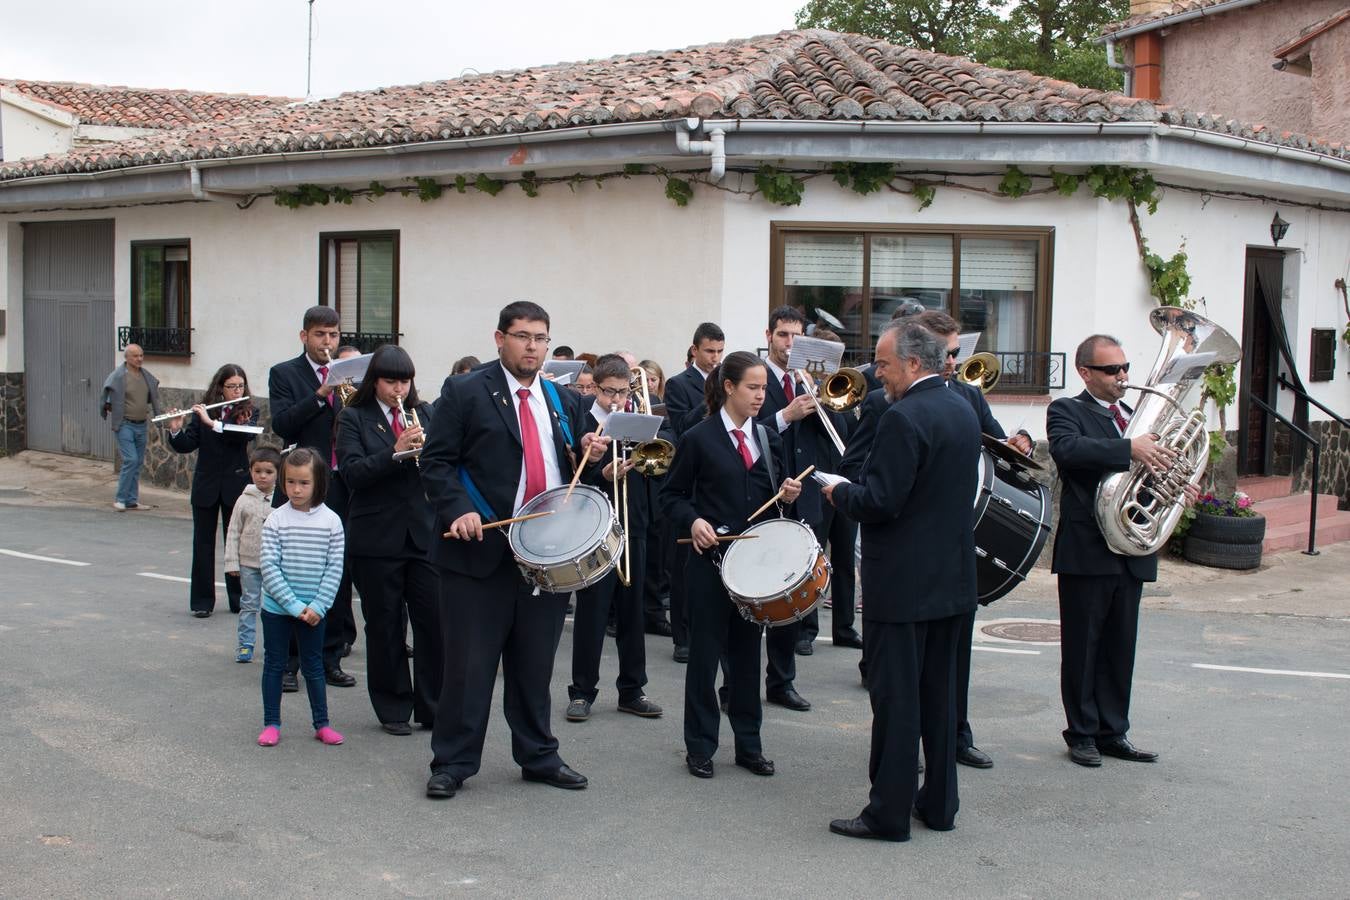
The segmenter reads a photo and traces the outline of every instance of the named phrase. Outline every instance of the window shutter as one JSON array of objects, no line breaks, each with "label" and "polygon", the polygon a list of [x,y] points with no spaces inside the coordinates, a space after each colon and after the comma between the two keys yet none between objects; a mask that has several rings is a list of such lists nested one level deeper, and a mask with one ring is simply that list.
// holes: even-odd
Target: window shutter
[{"label": "window shutter", "polygon": [[863,258],[861,237],[857,235],[808,235],[792,235],[786,239],[784,249],[784,285],[791,286],[858,287],[862,285],[862,266]]},{"label": "window shutter", "polygon": [[363,332],[393,332],[394,288],[394,244],[392,240],[363,240],[360,245],[360,270],[361,324]]},{"label": "window shutter", "polygon": [[1026,292],[1034,291],[1037,267],[1037,243],[1033,241],[985,238],[962,239],[961,248],[961,291],[989,290]]},{"label": "window shutter", "polygon": [[870,285],[874,293],[893,293],[905,289],[930,289],[950,291],[952,280],[952,239],[946,236],[907,235],[903,236],[874,236],[872,241]]},{"label": "window shutter", "polygon": [[357,332],[360,319],[358,278],[359,266],[359,244],[355,241],[336,241],[338,262],[336,302],[340,317],[340,331],[345,332]]}]

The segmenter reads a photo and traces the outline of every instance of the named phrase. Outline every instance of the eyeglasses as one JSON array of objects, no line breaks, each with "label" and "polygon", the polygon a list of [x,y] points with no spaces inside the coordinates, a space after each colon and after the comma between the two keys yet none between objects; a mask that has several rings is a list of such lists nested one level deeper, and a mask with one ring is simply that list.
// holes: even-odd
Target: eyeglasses
[{"label": "eyeglasses", "polygon": [[958,357],[960,353],[960,347],[948,350],[946,354],[948,358],[954,359]]},{"label": "eyeglasses", "polygon": [[632,390],[628,388],[600,388],[598,392],[611,399],[616,399],[629,396]]},{"label": "eyeglasses", "polygon": [[1128,373],[1130,366],[1130,362],[1120,364],[1098,365],[1086,365],[1082,367],[1092,370],[1097,371],[1113,376],[1121,372]]},{"label": "eyeglasses", "polygon": [[223,390],[246,390],[246,383],[227,383],[222,385]]},{"label": "eyeglasses", "polygon": [[551,341],[551,337],[547,334],[531,334],[523,332],[509,332],[505,334],[527,345],[536,344],[547,346]]}]

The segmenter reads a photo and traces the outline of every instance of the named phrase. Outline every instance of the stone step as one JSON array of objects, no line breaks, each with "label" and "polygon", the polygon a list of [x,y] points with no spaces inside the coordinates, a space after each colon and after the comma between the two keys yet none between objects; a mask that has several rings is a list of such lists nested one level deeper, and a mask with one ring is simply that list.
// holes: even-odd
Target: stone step
[{"label": "stone step", "polygon": [[[1253,508],[1267,519],[1267,528],[1300,523],[1307,525],[1310,509],[1310,496],[1305,493],[1264,500],[1255,503]],[[1336,495],[1319,494],[1317,501],[1317,513],[1320,527],[1323,520],[1333,517],[1337,512],[1337,499]]]},{"label": "stone step", "polygon": [[1254,501],[1260,501],[1289,496],[1292,489],[1292,476],[1247,476],[1239,478],[1237,482],[1237,491],[1247,494]]},{"label": "stone step", "polygon": [[[1308,527],[1306,521],[1272,528],[1268,526],[1263,544],[1263,552],[1271,553],[1289,550],[1306,550],[1308,537]],[[1350,540],[1350,512],[1339,512],[1333,517],[1323,518],[1319,508],[1319,515],[1316,536],[1316,549],[1322,549],[1331,544]]]}]

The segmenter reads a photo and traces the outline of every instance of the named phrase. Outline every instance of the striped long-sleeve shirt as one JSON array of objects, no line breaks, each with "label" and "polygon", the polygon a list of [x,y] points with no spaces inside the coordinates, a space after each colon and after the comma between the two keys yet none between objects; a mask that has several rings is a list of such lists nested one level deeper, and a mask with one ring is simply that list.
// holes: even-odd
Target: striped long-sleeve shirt
[{"label": "striped long-sleeve shirt", "polygon": [[332,510],[322,504],[302,513],[289,502],[271,512],[262,528],[261,567],[263,587],[263,609],[274,614],[297,617],[307,606],[323,617],[333,604],[343,570],[344,535],[342,522]]}]

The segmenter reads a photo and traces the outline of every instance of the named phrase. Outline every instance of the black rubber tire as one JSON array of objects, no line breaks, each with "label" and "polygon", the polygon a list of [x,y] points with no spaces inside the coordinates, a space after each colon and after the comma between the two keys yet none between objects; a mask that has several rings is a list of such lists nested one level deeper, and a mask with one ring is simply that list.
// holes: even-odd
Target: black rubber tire
[{"label": "black rubber tire", "polygon": [[1207,540],[1187,534],[1184,544],[1184,556],[1188,561],[1212,567],[1241,570],[1259,568],[1262,556],[1262,547],[1261,543],[1245,544],[1221,543]]},{"label": "black rubber tire", "polygon": [[1266,521],[1263,516],[1247,517],[1232,517],[1197,514],[1192,521],[1186,536],[1213,543],[1238,545],[1259,544],[1265,537]]}]

